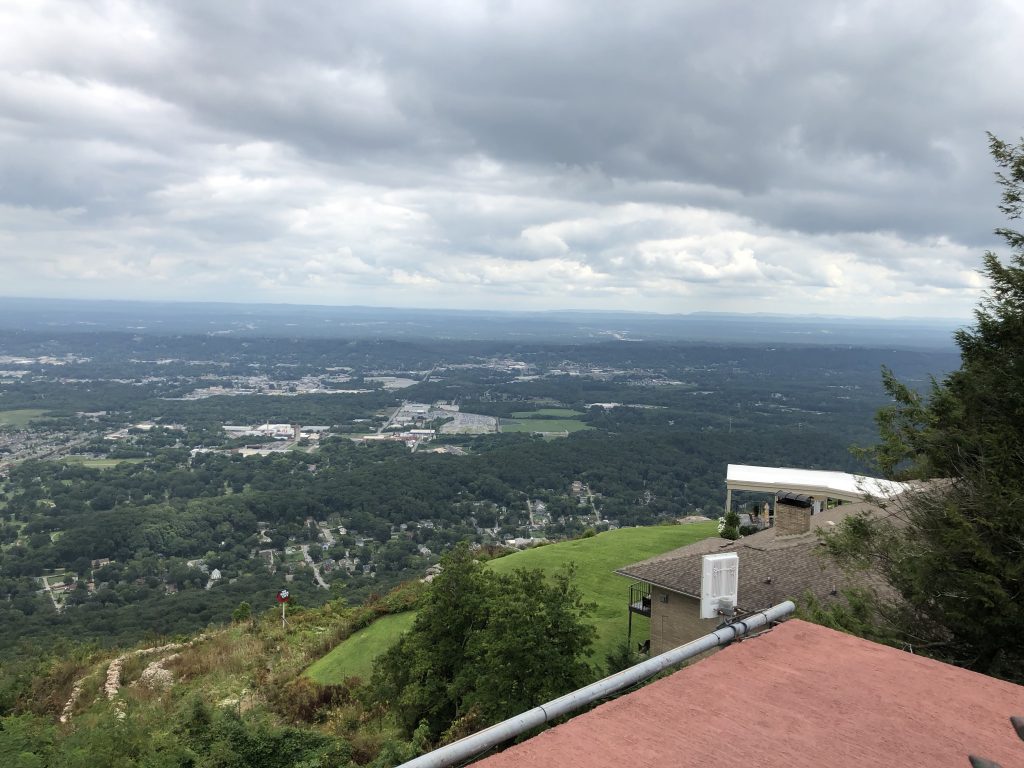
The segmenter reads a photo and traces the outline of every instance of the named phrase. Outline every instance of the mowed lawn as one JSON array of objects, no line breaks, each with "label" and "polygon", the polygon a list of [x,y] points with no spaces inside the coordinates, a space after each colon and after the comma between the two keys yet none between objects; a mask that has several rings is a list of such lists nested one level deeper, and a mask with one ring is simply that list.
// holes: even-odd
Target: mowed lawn
[{"label": "mowed lawn", "polygon": [[560,418],[570,418],[583,415],[583,413],[572,409],[556,408],[543,408],[532,411],[520,412],[515,412],[511,414],[512,418],[516,419],[545,418],[543,417]]},{"label": "mowed lawn", "polygon": [[99,469],[105,469],[110,468],[122,463],[139,463],[145,459],[139,458],[124,458],[120,459],[98,458],[76,454],[72,454],[62,458],[61,461],[71,464],[75,464],[87,467]]},{"label": "mowed lawn", "polygon": [[[576,564],[576,582],[588,602],[596,603],[596,607],[589,620],[598,630],[591,657],[596,664],[603,666],[607,655],[626,639],[628,591],[630,580],[612,573],[616,569],[717,534],[717,522],[682,525],[629,528],[606,532],[593,537],[558,543],[519,552],[490,562],[489,566],[499,573],[506,573],[517,568],[536,569],[552,574],[570,561]],[[309,668],[306,673],[321,683],[337,683],[352,675],[367,676],[375,656],[387,649],[399,633],[411,626],[413,612],[380,618],[367,628],[354,634]],[[634,636],[647,638],[646,618],[634,616]]]},{"label": "mowed lawn", "polygon": [[381,617],[365,628],[353,634],[306,670],[306,674],[317,682],[325,684],[338,683],[348,677],[357,676],[365,680],[369,678],[374,660],[378,655],[391,646],[397,637],[411,626],[415,617],[415,611],[408,611],[401,613]]},{"label": "mowed lawn", "polygon": [[27,426],[31,420],[40,418],[49,412],[44,409],[17,409],[13,410],[0,410],[0,425],[12,426],[21,428]]},{"label": "mowed lawn", "polygon": [[572,432],[593,428],[577,419],[557,419],[553,418],[531,419],[516,419],[501,419],[500,426],[502,432],[541,432],[545,433],[566,432]]},{"label": "mowed lawn", "polygon": [[[590,538],[574,540],[527,550],[492,561],[491,566],[500,574],[517,568],[540,569],[550,574],[570,561],[576,564],[576,582],[587,600],[597,605],[589,620],[598,630],[591,658],[599,664],[626,638],[628,618],[628,587],[631,580],[613,573],[615,569],[645,559],[717,534],[717,522],[693,524],[628,528],[602,533]],[[634,616],[634,634],[647,638],[646,618]]]},{"label": "mowed lawn", "polygon": [[542,408],[532,411],[513,412],[510,418],[499,419],[500,428],[501,432],[558,433],[573,432],[593,428],[573,417],[583,416],[582,412],[564,408]]}]

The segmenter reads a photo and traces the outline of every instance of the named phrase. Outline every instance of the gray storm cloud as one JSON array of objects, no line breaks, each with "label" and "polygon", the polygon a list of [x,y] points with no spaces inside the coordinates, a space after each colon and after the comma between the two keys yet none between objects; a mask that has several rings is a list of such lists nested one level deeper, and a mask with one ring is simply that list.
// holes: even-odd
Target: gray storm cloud
[{"label": "gray storm cloud", "polygon": [[468,307],[771,311],[784,292],[788,306],[844,314],[965,315],[983,287],[975,271],[999,221],[985,130],[1015,140],[1024,130],[1024,72],[1017,64],[1024,14],[1015,3],[512,3],[44,2],[30,0],[0,4],[0,278],[8,295],[209,299]]}]

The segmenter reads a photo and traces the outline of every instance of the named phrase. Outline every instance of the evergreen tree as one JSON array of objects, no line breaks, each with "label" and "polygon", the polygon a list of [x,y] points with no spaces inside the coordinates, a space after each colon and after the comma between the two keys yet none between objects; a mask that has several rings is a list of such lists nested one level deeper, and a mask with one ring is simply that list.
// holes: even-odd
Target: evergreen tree
[{"label": "evergreen tree", "polygon": [[[974,325],[955,334],[962,358],[961,367],[940,381],[934,381],[926,398],[897,381],[890,371],[883,372],[884,383],[894,402],[878,414],[881,441],[874,451],[880,468],[889,476],[932,481],[897,504],[891,519],[876,520],[860,517],[847,520],[827,541],[830,551],[846,563],[876,570],[895,591],[896,599],[876,599],[877,620],[886,626],[881,633],[920,651],[981,672],[1024,683],[1024,518],[1019,503],[1024,494],[1024,235],[1007,227],[996,231],[1012,250],[1006,264],[994,253],[985,253],[983,272],[991,284],[975,313]],[[990,149],[1000,169],[996,176],[1003,189],[1001,209],[1012,222],[1024,214],[1024,142],[1011,146],[990,135]]]}]

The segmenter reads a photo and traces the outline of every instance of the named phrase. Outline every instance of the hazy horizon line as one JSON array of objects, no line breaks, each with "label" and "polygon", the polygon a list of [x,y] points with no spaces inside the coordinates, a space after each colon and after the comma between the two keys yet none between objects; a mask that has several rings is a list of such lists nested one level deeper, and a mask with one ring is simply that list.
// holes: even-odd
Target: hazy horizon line
[{"label": "hazy horizon line", "polygon": [[756,312],[697,310],[690,312],[660,312],[652,310],[557,308],[550,309],[466,308],[361,304],[333,304],[262,301],[248,301],[185,299],[72,298],[48,296],[16,296],[0,295],[0,301],[39,302],[72,302],[100,304],[147,305],[183,305],[241,307],[285,307],[340,310],[349,309],[409,312],[508,315],[598,314],[603,315],[644,316],[663,318],[674,318],[710,316],[727,317],[758,317],[800,320],[838,320],[930,323],[962,323],[971,318],[951,316],[877,315],[811,314],[793,314],[781,312]]}]

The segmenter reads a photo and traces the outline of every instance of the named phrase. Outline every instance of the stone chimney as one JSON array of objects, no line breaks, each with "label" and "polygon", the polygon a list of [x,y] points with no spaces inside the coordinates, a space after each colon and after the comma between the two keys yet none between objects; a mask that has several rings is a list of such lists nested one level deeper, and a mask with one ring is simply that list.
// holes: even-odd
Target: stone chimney
[{"label": "stone chimney", "polygon": [[808,533],[810,529],[812,503],[808,497],[800,496],[793,494],[781,494],[776,498],[774,526],[776,530],[776,536],[790,536]]}]

